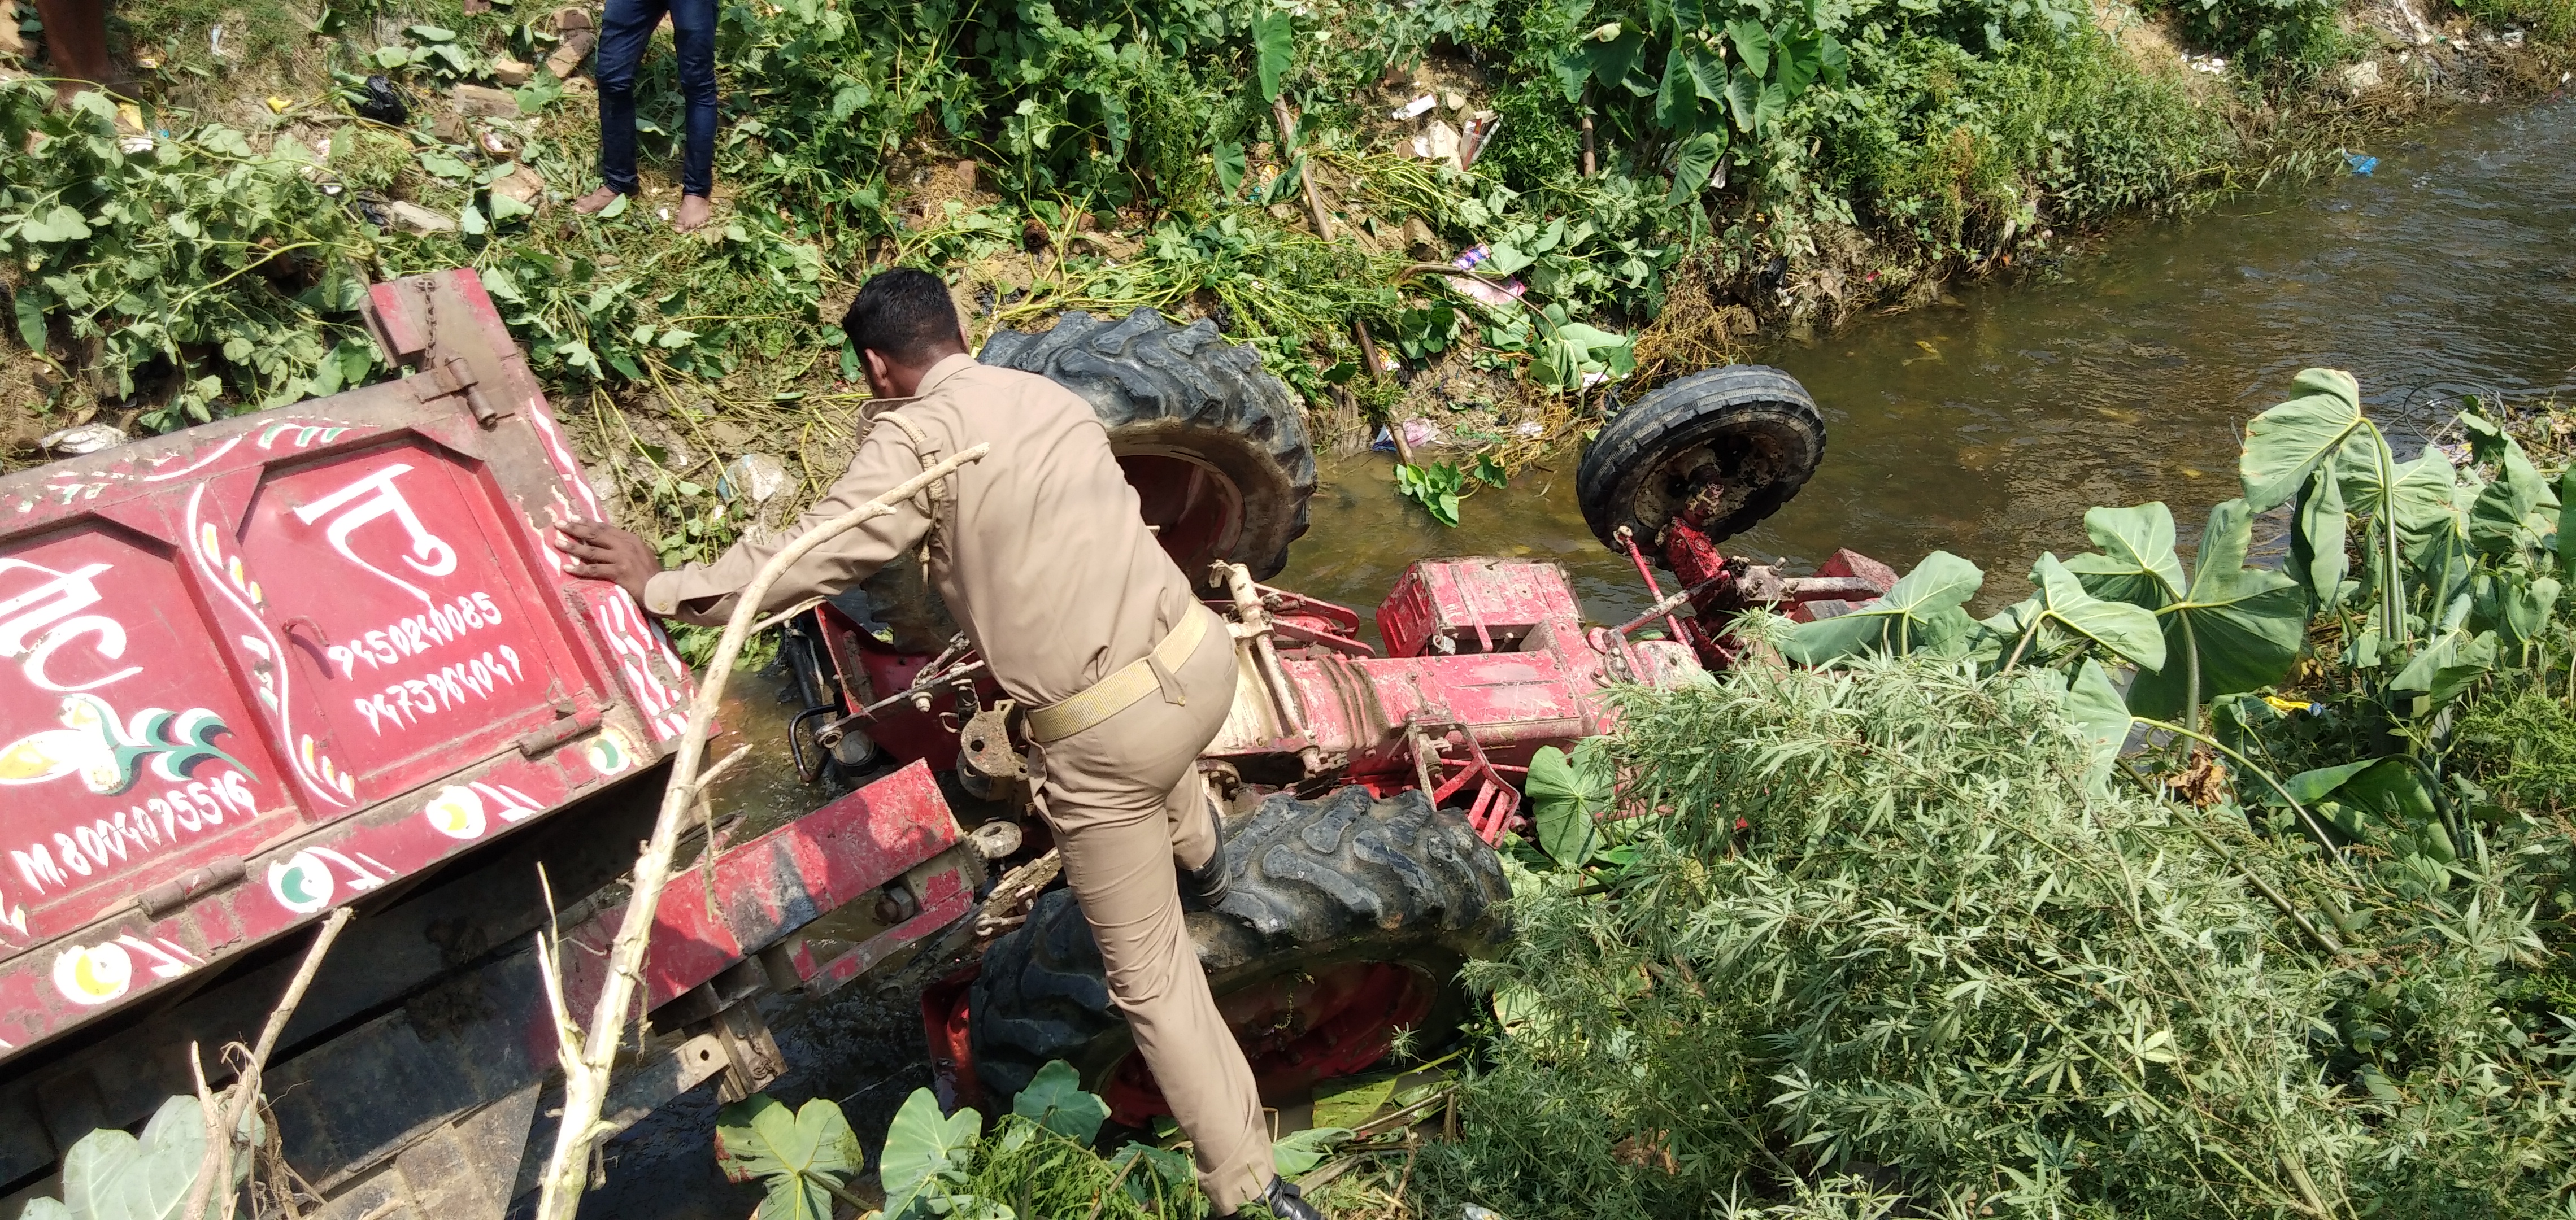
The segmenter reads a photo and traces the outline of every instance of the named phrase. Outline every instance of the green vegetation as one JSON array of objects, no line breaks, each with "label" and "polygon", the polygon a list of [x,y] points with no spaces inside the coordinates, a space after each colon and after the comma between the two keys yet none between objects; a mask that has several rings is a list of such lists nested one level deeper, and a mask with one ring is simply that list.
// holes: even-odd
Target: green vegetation
[{"label": "green vegetation", "polygon": [[[2188,569],[2162,504],[2088,513],[2097,552],[2034,565],[2035,596],[1981,622],[1963,609],[1983,575],[1938,552],[1864,613],[1794,626],[1756,615],[1741,627],[1797,666],[1752,662],[1719,684],[1626,695],[1624,731],[1531,768],[1543,855],[1525,855],[1520,946],[1473,976],[1493,993],[1500,1021],[1467,1095],[1467,1140],[1425,1165],[1433,1195],[1544,1215],[1885,1215],[1892,1206],[1951,1215],[2563,1215],[2576,1184],[2561,1063],[2576,1050],[2575,896],[2564,809],[2576,794],[2576,620],[2559,600],[2561,499],[2491,406],[2460,416],[2466,449],[2396,462],[2346,374],[2315,369],[2246,432],[2243,499],[2216,506]],[[2294,529],[2286,571],[2246,563],[2252,514],[2288,503]],[[1612,799],[1659,816],[1585,825]]]},{"label": "green vegetation", "polygon": [[[2069,225],[2204,196],[2272,155],[2297,82],[2349,52],[2319,0],[2177,5],[2177,32],[2253,71],[2215,83],[2125,46],[2112,28],[2135,17],[2066,0],[1634,1],[1630,0],[1357,0],[915,5],[883,0],[752,0],[723,7],[718,40],[726,93],[718,222],[706,240],[669,234],[654,195],[593,219],[560,207],[591,184],[597,137],[586,87],[539,68],[499,118],[446,114],[451,86],[495,83],[504,58],[539,64],[559,45],[551,14],[527,0],[469,14],[457,0],[146,0],[114,9],[140,106],[45,115],[38,86],[10,85],[0,103],[0,251],[23,359],[34,434],[87,411],[148,431],[289,400],[375,375],[352,350],[354,288],[363,280],[465,263],[481,268],[557,398],[650,411],[642,424],[601,413],[578,422],[589,456],[624,474],[627,506],[677,560],[724,543],[736,528],[705,489],[744,431],[793,438],[810,484],[831,474],[854,375],[825,305],[875,265],[938,267],[977,305],[974,327],[1040,325],[1059,308],[1211,314],[1347,432],[1374,425],[1464,375],[1499,412],[1560,425],[1581,416],[1600,381],[1722,351],[1753,320],[1829,316],[1931,279],[1996,267]],[[1501,126],[1469,170],[1404,156],[1418,120],[1391,125],[1387,109],[1420,91],[1491,109]],[[671,157],[680,113],[671,58],[656,51],[638,88],[647,161]],[[1354,323],[1435,376],[1410,391],[1362,364]],[[411,109],[400,127],[355,119],[370,74],[386,76]],[[2569,0],[2516,0],[2481,16],[2557,29]],[[1474,276],[1527,285],[1514,301],[1437,266],[1475,245],[1488,251]],[[1311,175],[1333,232],[1319,234],[1301,209]],[[454,221],[444,233],[393,215],[399,203]]]}]

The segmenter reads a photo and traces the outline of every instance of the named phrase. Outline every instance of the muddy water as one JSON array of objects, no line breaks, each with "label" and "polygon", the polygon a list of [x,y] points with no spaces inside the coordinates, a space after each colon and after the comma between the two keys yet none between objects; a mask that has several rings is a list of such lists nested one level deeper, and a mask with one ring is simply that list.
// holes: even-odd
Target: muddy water
[{"label": "muddy water", "polygon": [[[1844,545],[1905,568],[1932,549],[1950,549],[1990,569],[1989,594],[2016,596],[2037,553],[2086,549],[2080,518],[2088,505],[2168,501],[2190,540],[2211,503],[2236,495],[2235,440],[2244,419],[2285,398],[2297,370],[2318,364],[2354,370],[2373,413],[2402,438],[2439,424],[2462,394],[2576,391],[2576,99],[2510,113],[2466,114],[2378,154],[2375,172],[2240,201],[2192,221],[2138,225],[2108,237],[2103,250],[2006,283],[1963,288],[1944,303],[1751,353],[1798,376],[1829,418],[1829,452],[1815,481],[1777,516],[1730,547],[1812,564]],[[1594,543],[1573,502],[1571,455],[1468,499],[1461,528],[1448,531],[1393,496],[1389,457],[1369,455],[1332,464],[1282,584],[1366,609],[1413,556],[1442,553],[1528,554],[1565,561],[1592,618],[1616,622],[1649,602],[1630,565]]]},{"label": "muddy water", "polygon": [[[2284,397],[2298,368],[2329,364],[2357,372],[2374,413],[2404,436],[2436,424],[2462,393],[2576,391],[2576,101],[2561,100],[2512,114],[2467,114],[2403,146],[2376,148],[2377,171],[2243,202],[2188,222],[2142,225],[2111,235],[2095,253],[2005,284],[1968,287],[1941,304],[1755,353],[1801,378],[1827,415],[1832,439],[1823,469],[1798,500],[1730,548],[1810,565],[1844,545],[1904,566],[1943,547],[1990,568],[1989,602],[2011,596],[2036,552],[2081,550],[2084,508],[2164,498],[2192,537],[2209,504],[2235,495],[2235,434],[2244,419]],[[1592,618],[1616,622],[1649,602],[1631,567],[1594,543],[1574,504],[1570,454],[1469,499],[1462,528],[1445,529],[1394,496],[1387,457],[1368,454],[1328,464],[1312,522],[1279,583],[1368,610],[1408,562],[1425,555],[1502,553],[1565,562]],[[839,1099],[871,1149],[901,1097],[928,1079],[916,1014],[903,999],[846,994],[780,1029],[795,1071],[776,1091],[793,1104],[813,1095]],[[707,1140],[714,1104],[703,1092],[661,1111],[609,1150],[609,1188],[585,1200],[584,1217],[709,1218],[745,1215],[755,1196],[720,1179]],[[799,784],[786,757],[776,680],[745,676],[725,719],[756,752],[719,794],[718,806],[748,814],[740,838],[818,805],[831,793]]]}]

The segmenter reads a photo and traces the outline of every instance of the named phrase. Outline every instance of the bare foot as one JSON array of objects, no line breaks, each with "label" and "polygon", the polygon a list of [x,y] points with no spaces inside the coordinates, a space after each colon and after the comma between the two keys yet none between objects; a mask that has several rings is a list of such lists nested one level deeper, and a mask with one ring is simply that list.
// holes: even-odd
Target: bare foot
[{"label": "bare foot", "polygon": [[595,214],[609,207],[622,194],[604,185],[573,202],[572,207],[578,212],[584,214]]},{"label": "bare foot", "polygon": [[711,213],[711,201],[705,196],[690,194],[685,195],[677,216],[673,223],[675,230],[682,232],[693,231],[703,226],[709,221]]}]

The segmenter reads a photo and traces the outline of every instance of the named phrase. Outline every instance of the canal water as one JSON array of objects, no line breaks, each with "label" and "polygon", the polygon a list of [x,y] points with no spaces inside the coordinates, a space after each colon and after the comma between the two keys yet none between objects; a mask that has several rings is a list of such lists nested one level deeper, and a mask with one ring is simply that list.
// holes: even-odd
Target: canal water
[{"label": "canal water", "polygon": [[[1861,322],[1808,343],[1779,342],[1747,354],[1796,375],[1828,417],[1829,445],[1822,469],[1797,499],[1727,549],[1809,565],[1846,546],[1905,570],[1931,549],[1948,549],[1989,569],[1987,604],[2019,596],[2037,554],[2089,549],[2080,522],[2087,506],[2166,501],[2188,546],[2211,504],[2239,495],[2234,459],[2243,422],[2284,398],[2302,367],[2351,369],[2404,457],[2468,395],[2576,395],[2576,98],[2510,112],[2473,111],[2382,148],[2375,171],[2242,199],[2186,221],[2132,224],[2103,238],[2095,252],[1995,283],[1964,286],[1939,304]],[[1391,457],[1370,453],[1328,463],[1307,534],[1278,583],[1366,609],[1374,606],[1406,563],[1423,554],[1498,554],[1553,558],[1569,566],[1590,618],[1616,623],[1650,602],[1630,563],[1596,543],[1574,504],[1572,453],[1519,473],[1505,490],[1477,490],[1451,531],[1394,495]]]},{"label": "canal water", "polygon": [[[1931,549],[1949,549],[1989,569],[1987,605],[2018,596],[2022,575],[2038,552],[2086,549],[2080,518],[2087,506],[2166,500],[2191,540],[2210,505],[2238,494],[2233,462],[2242,422],[2288,395],[2296,371],[2317,364],[2353,370],[2373,413],[2399,437],[2402,457],[2466,395],[2576,393],[2576,101],[2562,99],[2509,113],[2472,111],[2383,148],[2375,171],[2246,199],[2186,221],[2141,223],[2104,236],[2098,250],[2000,283],[1966,286],[1940,303],[1749,354],[1798,376],[1828,417],[1831,441],[1822,470],[1795,501],[1729,549],[1810,566],[1844,545],[1906,569]],[[1468,499],[1460,528],[1446,529],[1395,495],[1389,457],[1368,453],[1327,463],[1308,533],[1277,583],[1369,611],[1416,557],[1485,553],[1553,559],[1567,565],[1590,618],[1615,623],[1650,602],[1631,565],[1595,543],[1573,500],[1574,455],[1562,455]],[[779,1033],[797,1070],[775,1090],[790,1101],[833,1096],[872,1149],[897,1103],[928,1078],[916,1011],[904,998],[849,994],[807,1012]],[[700,1094],[656,1114],[607,1153],[608,1188],[586,1198],[583,1216],[641,1220],[743,1216],[756,1200],[718,1175],[709,1143],[713,1101]],[[717,792],[717,806],[772,818],[817,805],[778,750],[761,754]],[[726,722],[761,751],[784,739],[775,685],[742,678]]]}]

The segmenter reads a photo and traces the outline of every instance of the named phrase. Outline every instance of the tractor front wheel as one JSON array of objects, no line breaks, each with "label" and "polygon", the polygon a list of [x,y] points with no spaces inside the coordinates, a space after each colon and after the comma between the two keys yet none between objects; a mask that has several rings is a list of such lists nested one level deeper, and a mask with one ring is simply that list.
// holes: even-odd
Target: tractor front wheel
[{"label": "tractor front wheel", "polygon": [[1584,453],[1576,477],[1576,497],[1587,523],[1606,546],[1623,551],[1616,534],[1624,526],[1652,553],[1662,526],[1706,495],[1715,501],[1703,507],[1703,530],[1715,542],[1752,528],[1792,499],[1821,464],[1827,440],[1825,420],[1807,392],[1790,374],[1763,365],[1730,365],[1693,374],[1656,389],[1613,414]]},{"label": "tractor front wheel", "polygon": [[[1468,1013],[1468,1000],[1455,975],[1466,958],[1494,956],[1509,937],[1504,905],[1509,892],[1498,859],[1455,812],[1435,809],[1421,792],[1405,791],[1380,801],[1354,785],[1312,802],[1278,794],[1226,828],[1230,885],[1218,909],[1188,913],[1188,925],[1220,1010],[1243,1048],[1266,1103],[1303,1098],[1318,1081],[1357,1073],[1383,1059],[1403,1030],[1419,1050],[1451,1040]],[[1064,1059],[1108,1102],[1117,1121],[1140,1127],[1169,1109],[1111,1001],[1096,943],[1070,891],[1045,894],[1024,926],[994,943],[973,986],[968,1032],[980,1081],[999,1098],[1017,1093],[1049,1060]]]}]

